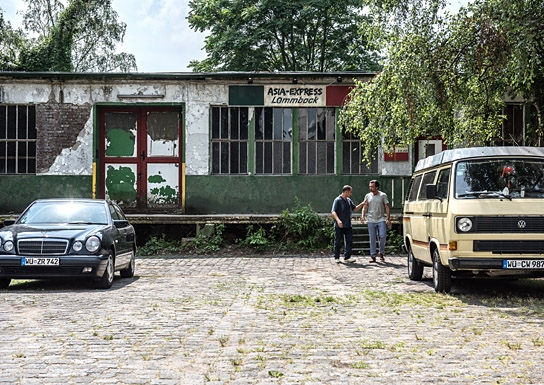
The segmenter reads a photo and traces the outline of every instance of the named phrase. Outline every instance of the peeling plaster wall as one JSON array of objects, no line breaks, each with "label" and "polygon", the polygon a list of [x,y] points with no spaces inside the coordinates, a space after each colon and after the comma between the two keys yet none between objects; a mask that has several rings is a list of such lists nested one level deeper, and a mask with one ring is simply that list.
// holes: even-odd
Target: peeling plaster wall
[{"label": "peeling plaster wall", "polygon": [[[177,84],[163,84],[157,81],[130,83],[124,80],[115,83],[111,82],[106,83],[94,82],[83,84],[71,81],[64,82],[38,81],[34,82],[20,81],[13,84],[5,84],[1,85],[3,103],[12,104],[24,104],[28,103],[39,104],[51,103],[95,106],[96,103],[117,103],[130,105],[141,104],[174,103],[185,104],[185,127],[184,138],[186,169],[186,175],[209,175],[209,113],[210,105],[224,105],[228,103],[228,85],[214,82],[204,84],[197,81],[188,81]],[[49,168],[40,170],[41,175],[92,175],[94,121],[92,112],[85,125],[81,128],[76,140],[70,147],[63,148]]]},{"label": "peeling plaster wall", "polygon": [[93,126],[92,119],[91,116],[80,133],[77,138],[76,143],[73,147],[63,149],[60,155],[55,160],[53,164],[45,174],[54,175],[92,175],[92,165],[93,157],[92,153],[93,149]]}]

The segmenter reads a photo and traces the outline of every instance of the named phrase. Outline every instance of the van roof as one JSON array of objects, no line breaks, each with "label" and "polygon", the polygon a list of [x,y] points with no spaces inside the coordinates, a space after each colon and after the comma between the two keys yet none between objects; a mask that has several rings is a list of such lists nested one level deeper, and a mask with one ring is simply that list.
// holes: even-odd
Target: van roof
[{"label": "van roof", "polygon": [[446,150],[435,155],[419,160],[415,168],[416,171],[433,167],[442,164],[451,162],[462,159],[482,157],[522,156],[533,157],[540,157],[544,158],[544,147],[512,146],[500,146],[498,147],[482,147],[462,148]]}]

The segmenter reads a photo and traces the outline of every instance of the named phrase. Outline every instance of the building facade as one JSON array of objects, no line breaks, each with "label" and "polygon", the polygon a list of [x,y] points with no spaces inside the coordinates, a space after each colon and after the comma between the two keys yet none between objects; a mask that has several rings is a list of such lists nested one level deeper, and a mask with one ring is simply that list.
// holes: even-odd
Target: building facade
[{"label": "building facade", "polygon": [[169,73],[165,74],[27,73],[0,72],[0,213],[17,213],[34,199],[53,197],[108,197],[117,202],[128,212],[191,214],[226,214],[279,213],[293,206],[296,198],[320,212],[329,212],[332,201],[346,183],[354,187],[354,201],[361,201],[368,190],[368,180],[379,179],[392,201],[393,210],[400,210],[415,160],[412,149],[399,149],[393,154],[386,154],[376,148],[376,159],[370,164],[361,163],[361,144],[359,140],[343,133],[337,123],[340,110],[356,80],[366,81],[372,78],[373,73]]}]

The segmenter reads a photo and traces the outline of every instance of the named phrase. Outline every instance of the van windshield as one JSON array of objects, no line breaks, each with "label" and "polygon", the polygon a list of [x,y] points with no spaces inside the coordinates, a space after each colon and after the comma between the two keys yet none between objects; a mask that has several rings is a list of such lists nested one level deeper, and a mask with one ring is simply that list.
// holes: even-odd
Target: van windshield
[{"label": "van windshield", "polygon": [[492,160],[481,160],[465,161],[457,163],[455,177],[455,197],[459,199],[504,198],[537,198],[544,199],[544,161],[529,159],[496,159]]}]

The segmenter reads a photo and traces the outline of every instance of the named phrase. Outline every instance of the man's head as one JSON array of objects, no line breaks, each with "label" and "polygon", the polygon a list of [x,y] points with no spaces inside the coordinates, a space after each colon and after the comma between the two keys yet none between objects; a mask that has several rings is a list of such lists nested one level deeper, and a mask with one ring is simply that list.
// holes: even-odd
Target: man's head
[{"label": "man's head", "polygon": [[352,194],[352,187],[348,185],[345,185],[342,190],[342,195],[345,197],[350,197]]},{"label": "man's head", "polygon": [[369,183],[369,187],[370,191],[374,194],[377,194],[380,186],[378,181],[376,180],[371,180]]}]

